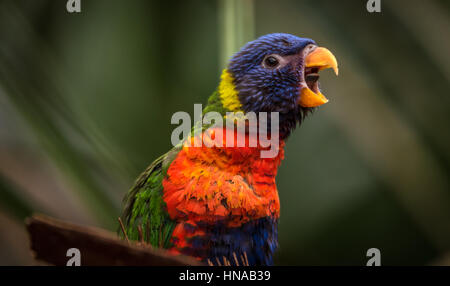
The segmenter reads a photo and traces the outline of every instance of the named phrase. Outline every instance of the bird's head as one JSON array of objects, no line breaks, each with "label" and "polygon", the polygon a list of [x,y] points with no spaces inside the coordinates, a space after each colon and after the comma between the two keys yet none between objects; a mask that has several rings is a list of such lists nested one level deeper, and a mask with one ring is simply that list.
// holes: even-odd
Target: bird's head
[{"label": "bird's head", "polygon": [[324,69],[331,68],[338,74],[338,67],[336,59],[330,51],[317,45],[312,39],[300,38],[289,34],[277,33],[266,35],[246,44],[242,49],[233,56],[229,63],[228,68],[224,70],[218,90],[222,105],[227,110],[231,111],[256,112],[279,112],[280,126],[280,133],[282,137],[287,137],[295,126],[311,111],[316,107],[328,102],[327,98],[320,92],[318,81],[319,77],[318,72]]}]

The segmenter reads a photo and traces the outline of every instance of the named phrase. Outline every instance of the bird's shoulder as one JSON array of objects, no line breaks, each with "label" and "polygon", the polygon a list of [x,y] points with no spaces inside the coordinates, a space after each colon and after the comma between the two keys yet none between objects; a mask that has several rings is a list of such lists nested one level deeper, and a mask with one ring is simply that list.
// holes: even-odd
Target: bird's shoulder
[{"label": "bird's shoulder", "polygon": [[[145,240],[153,244],[160,244],[161,242],[165,244],[167,240],[161,238],[161,232],[165,232],[170,236],[172,224],[164,208],[162,182],[171,164],[181,149],[181,146],[176,146],[168,152],[164,154],[151,163],[140,175],[136,180],[125,196],[123,202],[124,206],[121,218],[125,226],[128,237],[133,240],[138,239],[138,226],[145,230],[147,228]],[[156,235],[151,234],[156,233]]]}]

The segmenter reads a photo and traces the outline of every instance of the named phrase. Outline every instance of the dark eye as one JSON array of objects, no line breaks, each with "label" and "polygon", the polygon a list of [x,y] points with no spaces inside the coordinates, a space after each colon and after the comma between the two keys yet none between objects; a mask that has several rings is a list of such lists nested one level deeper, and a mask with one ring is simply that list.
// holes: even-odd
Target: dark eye
[{"label": "dark eye", "polygon": [[274,68],[275,67],[279,65],[279,63],[278,59],[273,56],[267,56],[269,57],[265,58],[264,62],[266,67]]}]

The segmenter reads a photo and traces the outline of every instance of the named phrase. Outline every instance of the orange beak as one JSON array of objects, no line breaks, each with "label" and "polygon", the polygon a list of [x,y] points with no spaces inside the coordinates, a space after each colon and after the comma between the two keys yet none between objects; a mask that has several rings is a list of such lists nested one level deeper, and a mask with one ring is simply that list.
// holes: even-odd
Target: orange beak
[{"label": "orange beak", "polygon": [[[318,71],[325,69],[332,68],[337,76],[338,74],[338,65],[337,61],[335,57],[328,49],[322,47],[318,47],[307,55],[305,59],[305,68],[309,68],[314,69]],[[299,101],[298,99],[298,104],[304,107],[315,107],[319,106],[328,102],[328,100],[320,91],[317,86],[317,83],[314,83],[315,87],[316,88],[310,89],[306,83],[302,83],[301,90]]]}]

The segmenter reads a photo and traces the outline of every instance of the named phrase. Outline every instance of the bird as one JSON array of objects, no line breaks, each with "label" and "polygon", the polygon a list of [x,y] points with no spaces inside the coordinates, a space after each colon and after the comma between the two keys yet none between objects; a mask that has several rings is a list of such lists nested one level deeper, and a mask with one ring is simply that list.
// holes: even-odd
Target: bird
[{"label": "bird", "polygon": [[[271,158],[262,158],[260,151],[265,148],[258,143],[256,147],[200,146],[191,143],[207,133],[213,136],[221,127],[196,129],[183,141],[155,160],[137,179],[124,198],[123,212],[119,220],[123,222],[121,236],[131,240],[140,240],[155,247],[166,249],[172,255],[188,255],[210,265],[273,265],[275,253],[278,247],[278,224],[280,216],[280,202],[275,179],[279,165],[284,158],[285,142],[293,130],[302,123],[305,118],[320,106],[328,102],[319,86],[319,71],[331,68],[338,76],[338,64],[335,56],[327,48],[319,46],[314,40],[283,33],[274,33],[262,36],[246,44],[232,56],[222,73],[216,90],[209,97],[202,113],[215,112],[226,119],[227,114],[235,112],[249,113],[274,112],[278,114],[278,124],[277,133],[269,131],[269,136],[278,136],[279,142],[276,155]],[[247,130],[235,135],[234,140],[242,139],[248,140],[251,135]]]}]

